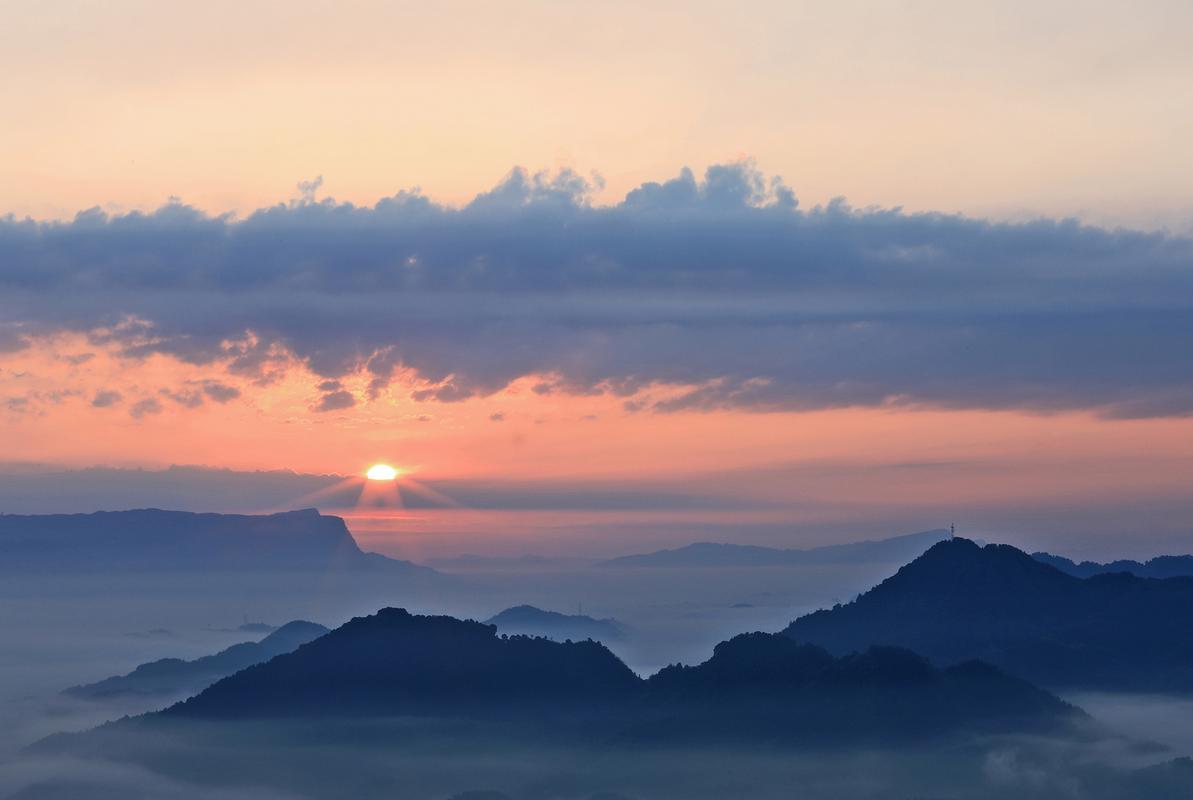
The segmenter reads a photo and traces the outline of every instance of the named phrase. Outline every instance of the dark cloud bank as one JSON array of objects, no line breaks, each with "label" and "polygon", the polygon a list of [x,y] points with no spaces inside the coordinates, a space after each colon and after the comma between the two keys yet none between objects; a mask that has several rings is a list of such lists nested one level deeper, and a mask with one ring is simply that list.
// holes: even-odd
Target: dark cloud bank
[{"label": "dark cloud bank", "polygon": [[[800,409],[896,403],[975,408],[1090,409],[1113,417],[1184,415],[1193,410],[1193,240],[1160,233],[1100,229],[1064,219],[1010,224],[950,215],[853,208],[842,202],[802,211],[788,187],[742,164],[711,167],[700,181],[686,170],[673,180],[641,185],[612,207],[592,204],[592,184],[569,170],[552,176],[515,170],[497,187],[459,208],[439,205],[416,191],[399,193],[367,208],[304,197],[236,220],[172,202],[150,214],[107,215],[92,209],[63,224],[3,219],[0,228],[0,347],[13,350],[35,335],[77,330],[134,355],[163,351],[202,366],[226,363],[236,372],[264,379],[291,353],[331,382],[364,367],[382,389],[398,367],[412,370],[427,383],[415,397],[450,401],[490,393],[527,374],[553,375],[538,391],[615,392],[642,408]],[[640,393],[655,382],[696,387],[679,395]],[[352,405],[337,390],[322,398],[320,411]]]}]

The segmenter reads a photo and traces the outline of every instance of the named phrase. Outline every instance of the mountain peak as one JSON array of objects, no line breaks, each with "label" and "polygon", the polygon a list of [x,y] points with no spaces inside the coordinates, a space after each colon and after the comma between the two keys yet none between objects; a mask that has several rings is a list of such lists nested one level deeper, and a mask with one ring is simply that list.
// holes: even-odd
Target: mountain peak
[{"label": "mountain peak", "polygon": [[889,591],[890,586],[913,582],[923,587],[934,587],[937,592],[956,594],[959,600],[971,595],[977,587],[1011,586],[1027,584],[1038,585],[1051,585],[1067,583],[1073,578],[1011,546],[1002,544],[987,544],[983,546],[966,538],[955,537],[935,544],[918,558],[903,567],[891,578],[871,591],[880,592]]},{"label": "mountain peak", "polygon": [[974,658],[988,661],[1012,673],[1049,686],[1186,691],[1193,688],[1193,644],[1193,622],[1181,611],[1193,603],[1193,581],[1187,578],[1145,579],[1124,572],[1083,579],[1067,574],[1009,545],[984,545],[957,538],[939,543],[849,604],[808,614],[792,622],[784,632],[795,639],[824,646],[832,653],[843,654],[878,644],[906,647],[943,665]]},{"label": "mountain peak", "polygon": [[826,736],[854,742],[870,738],[892,740],[1009,722],[1004,697],[1016,701],[1014,724],[1053,725],[1066,720],[1073,710],[1052,696],[991,670],[945,673],[914,654],[897,648],[872,648],[860,654],[835,658],[823,649],[767,633],[744,634],[718,646],[709,660],[697,666],[672,665],[644,681],[597,641],[561,642],[522,636],[498,636],[491,625],[448,617],[415,615],[399,608],[386,608],[371,616],[359,617],[296,650],[228,677],[187,701],[162,712],[167,718],[379,718],[419,716],[517,721],[561,736],[573,731],[659,741],[716,740],[735,730],[751,740],[822,740]]},{"label": "mountain peak", "polygon": [[[484,708],[496,701],[532,706],[588,700],[637,686],[638,677],[604,646],[594,641],[562,642],[521,636],[499,637],[495,626],[446,616],[415,615],[401,608],[384,608],[371,616],[357,617],[296,651],[228,677],[198,696],[169,709],[169,714],[182,716],[245,717],[316,713],[420,714],[433,709]],[[344,669],[351,670],[351,679],[346,681]]]}]

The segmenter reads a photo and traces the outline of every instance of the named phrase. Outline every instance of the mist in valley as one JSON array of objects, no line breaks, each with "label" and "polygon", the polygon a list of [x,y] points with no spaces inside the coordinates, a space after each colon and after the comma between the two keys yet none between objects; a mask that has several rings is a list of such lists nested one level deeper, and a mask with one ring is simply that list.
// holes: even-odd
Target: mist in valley
[{"label": "mist in valley", "polygon": [[776,631],[804,612],[841,603],[898,570],[899,564],[833,565],[723,569],[604,569],[594,566],[455,569],[436,590],[409,591],[387,579],[319,573],[271,572],[6,576],[0,588],[5,645],[0,663],[2,702],[0,796],[23,800],[82,798],[265,798],[509,798],[515,800],[786,798],[849,800],[871,798],[1112,798],[1136,786],[1187,786],[1188,771],[1171,759],[1193,754],[1185,700],[1099,693],[1065,696],[1093,715],[1079,735],[1067,737],[973,736],[896,748],[646,747],[604,742],[562,744],[492,725],[417,718],[229,723],[155,729],[151,735],[114,726],[75,752],[55,733],[88,731],[101,723],[166,707],[181,696],[127,697],[99,703],[62,696],[61,689],[125,672],[160,657],[196,658],[259,636],[237,629],[247,620],[275,625],[301,618],[332,627],[385,606],[482,620],[507,607],[524,603],[562,612],[614,618],[626,626],[625,638],[605,643],[636,672],[645,676],[670,663],[703,661],[718,641],[751,630]]}]

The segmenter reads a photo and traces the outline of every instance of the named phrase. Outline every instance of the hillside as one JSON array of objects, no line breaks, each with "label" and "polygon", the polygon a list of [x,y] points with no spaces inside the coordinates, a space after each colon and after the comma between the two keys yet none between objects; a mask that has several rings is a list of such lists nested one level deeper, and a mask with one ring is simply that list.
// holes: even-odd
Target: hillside
[{"label": "hillside", "polygon": [[401,609],[384,609],[371,617],[359,618],[289,654],[239,672],[160,714],[163,720],[422,716],[485,719],[547,727],[559,735],[582,726],[583,735],[642,741],[780,741],[830,744],[901,740],[906,737],[930,737],[965,729],[1031,730],[1063,724],[1080,713],[1045,692],[986,665],[972,663],[943,670],[904,650],[880,649],[844,658],[770,634],[751,634],[720,644],[709,661],[696,667],[672,666],[643,681],[596,641],[562,643],[540,638],[498,636],[493,626],[445,617],[414,616]]},{"label": "hillside", "polygon": [[1193,688],[1193,620],[1186,611],[1193,606],[1193,578],[1147,579],[1121,573],[1078,579],[1006,545],[980,546],[963,538],[940,543],[853,602],[800,617],[785,629],[786,636],[843,654],[878,645],[905,646],[944,666],[969,659],[982,659],[1044,686],[1148,691],[1185,691]]},{"label": "hillside", "polygon": [[221,681],[195,697],[163,712],[171,716],[227,718],[305,715],[465,715],[491,708],[581,705],[627,695],[640,685],[637,676],[601,644],[590,641],[560,643],[543,638],[498,636],[493,626],[441,616],[414,616],[402,609],[386,608],[372,616],[356,618],[297,651],[247,669]]},{"label": "hillside", "polygon": [[1155,557],[1144,562],[1125,559],[1104,563],[1088,561],[1076,562],[1064,557],[1042,552],[1036,552],[1031,555],[1035,559],[1076,577],[1086,578],[1096,575],[1114,573],[1128,573],[1139,577],[1154,578],[1186,577],[1193,576],[1193,555],[1164,555]]},{"label": "hillside", "polygon": [[255,664],[267,661],[275,656],[292,651],[298,647],[328,632],[324,626],[304,621],[292,621],[274,631],[258,642],[247,642],[233,645],[215,654],[192,660],[166,658],[140,665],[127,675],[111,677],[94,683],[67,688],[63,693],[77,698],[91,700],[105,700],[130,695],[170,695],[193,694],[220,679]]},{"label": "hillside", "polygon": [[749,567],[860,563],[903,563],[921,554],[934,544],[949,537],[948,530],[938,529],[873,541],[866,541],[806,549],[784,549],[747,545],[701,542],[674,549],[661,550],[650,553],[624,556],[601,562],[601,566],[620,568],[635,567],[663,568],[672,567]]}]

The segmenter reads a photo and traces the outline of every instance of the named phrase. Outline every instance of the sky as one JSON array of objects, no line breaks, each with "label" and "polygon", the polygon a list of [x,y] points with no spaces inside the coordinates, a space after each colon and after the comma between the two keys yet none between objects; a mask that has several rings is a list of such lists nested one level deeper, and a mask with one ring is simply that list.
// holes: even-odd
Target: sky
[{"label": "sky", "polygon": [[[0,37],[0,105],[17,124],[0,125],[0,473],[66,475],[58,502],[85,511],[82,468],[114,469],[134,500],[155,501],[134,469],[179,465],[345,477],[383,460],[429,486],[458,490],[481,532],[510,509],[611,515],[586,535],[644,529],[633,513],[669,511],[668,543],[694,524],[690,497],[717,497],[717,535],[794,544],[892,528],[891,534],[967,519],[986,536],[1059,537],[1072,548],[1143,552],[1192,534],[1187,484],[1193,470],[1193,158],[1193,54],[1186,42],[1193,10],[1186,2],[1135,3],[440,3],[34,3],[8,9]],[[263,495],[260,509],[207,496],[217,510],[262,510],[285,497]],[[525,546],[561,549],[544,535]]]}]

